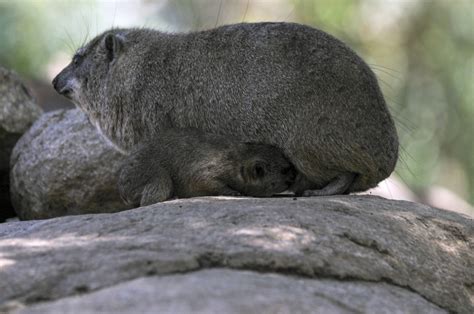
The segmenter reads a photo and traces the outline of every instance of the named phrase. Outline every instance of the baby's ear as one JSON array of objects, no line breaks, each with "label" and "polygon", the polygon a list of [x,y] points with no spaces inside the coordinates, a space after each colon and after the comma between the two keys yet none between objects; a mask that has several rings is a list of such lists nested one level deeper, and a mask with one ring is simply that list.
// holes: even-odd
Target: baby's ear
[{"label": "baby's ear", "polygon": [[108,61],[111,62],[116,59],[121,52],[123,48],[124,42],[124,40],[122,36],[115,34],[110,33],[105,36],[104,41],[103,43],[105,48]]},{"label": "baby's ear", "polygon": [[265,166],[266,165],[260,162],[256,162],[253,166],[251,170],[252,177],[256,179],[260,179],[264,177],[266,172]]}]

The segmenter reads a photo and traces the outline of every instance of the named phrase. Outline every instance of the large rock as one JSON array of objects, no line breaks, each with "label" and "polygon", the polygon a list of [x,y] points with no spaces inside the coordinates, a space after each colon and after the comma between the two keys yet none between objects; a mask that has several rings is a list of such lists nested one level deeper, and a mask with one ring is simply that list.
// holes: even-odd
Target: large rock
[{"label": "large rock", "polygon": [[349,282],[327,279],[306,279],[290,276],[224,269],[219,268],[188,273],[137,279],[95,292],[23,309],[17,313],[76,313],[80,308],[80,313],[214,313],[358,313],[362,312],[393,313],[447,313],[445,311],[416,294],[405,289],[384,283],[375,283],[354,280]]},{"label": "large rock", "polygon": [[470,313],[474,312],[474,222],[467,216],[405,201],[392,201],[370,196],[337,196],[333,197],[256,199],[246,198],[202,198],[171,201],[119,213],[63,217],[44,221],[13,222],[0,225],[0,305],[0,311],[29,313],[114,312],[118,309],[128,312],[189,312],[193,310],[204,312],[306,312],[308,308],[327,312],[449,312]]},{"label": "large rock", "polygon": [[17,75],[13,72],[0,67],[0,223],[6,219],[15,215],[10,202],[9,187],[9,161],[12,150],[15,144],[20,137],[32,124],[41,114],[42,110],[36,104],[33,98],[28,90]]},{"label": "large rock", "polygon": [[18,142],[13,151],[10,164],[11,168],[10,177],[12,202],[20,219],[41,219],[66,215],[102,212],[114,212],[127,208],[120,199],[117,188],[118,173],[123,156],[119,153],[100,136],[82,112],[77,110],[61,110],[48,113],[40,117],[30,129]]}]

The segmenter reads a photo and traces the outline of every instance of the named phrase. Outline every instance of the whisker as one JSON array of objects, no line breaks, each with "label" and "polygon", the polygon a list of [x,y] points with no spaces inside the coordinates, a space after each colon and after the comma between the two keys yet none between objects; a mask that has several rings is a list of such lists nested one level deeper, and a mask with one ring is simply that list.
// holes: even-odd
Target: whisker
[{"label": "whisker", "polygon": [[72,48],[73,52],[74,53],[77,49],[76,45],[75,45],[73,40],[70,34],[67,29],[64,29],[64,30],[66,34],[66,35],[71,43]]},{"label": "whisker", "polygon": [[400,169],[406,170],[411,176],[413,178],[417,179],[417,176],[408,165],[408,164],[403,156],[403,152],[402,154],[399,154],[399,162],[397,167]]},{"label": "whisker", "polygon": [[290,17],[291,16],[294,14],[295,10],[295,5],[293,5],[293,7],[289,13],[285,18],[284,21],[287,21]]},{"label": "whisker", "polygon": [[[410,188],[410,185],[406,180],[401,174],[401,173],[398,172],[398,170],[393,171],[396,173],[398,178],[408,187]],[[413,177],[413,174],[412,175]]]},{"label": "whisker", "polygon": [[397,124],[406,131],[411,137],[412,135],[411,133],[416,129],[412,126],[411,126],[402,120],[401,118],[397,117],[397,115],[392,115],[392,117],[394,120],[396,124]]},{"label": "whisker", "polygon": [[74,49],[72,45],[63,37],[58,39],[68,48],[70,53],[72,54],[74,53]]},{"label": "whisker", "polygon": [[[390,198],[393,199],[393,195],[390,189],[389,185],[387,181],[384,181],[385,184],[388,192],[389,192]],[[394,183],[392,179],[392,184]]]},{"label": "whisker", "polygon": [[97,35],[99,31],[98,22],[98,16],[97,11],[94,10],[92,6],[92,2],[90,2],[91,6],[91,14],[95,12],[95,35]]},{"label": "whisker", "polygon": [[245,21],[249,6],[250,0],[247,0],[247,1],[243,17],[241,21],[242,22],[244,22]]},{"label": "whisker", "polygon": [[190,3],[190,5],[192,13],[192,24],[194,29],[199,29],[200,21],[200,19],[199,14],[196,14],[196,10],[194,5],[194,1],[191,0]]},{"label": "whisker", "polygon": [[393,117],[396,123],[406,131],[409,136],[413,137],[413,135],[412,133],[416,130],[416,126],[412,125],[410,121],[406,120],[406,121],[402,118],[396,115],[391,116]]},{"label": "whisker", "polygon": [[393,91],[394,91],[394,88],[388,83],[384,80],[382,79],[378,76],[377,75],[377,79],[380,81]]},{"label": "whisker", "polygon": [[402,150],[404,154],[408,156],[411,160],[416,161],[414,157],[407,151],[409,150],[405,150],[407,149],[401,145],[400,144],[400,149]]},{"label": "whisker", "polygon": [[379,68],[375,68],[371,67],[374,72],[377,71],[378,71],[387,75],[398,80],[402,80],[401,79],[400,77],[393,74],[385,70]]},{"label": "whisker", "polygon": [[115,29],[115,22],[117,10],[117,1],[115,0],[114,3],[114,12],[112,24],[112,29]]},{"label": "whisker", "polygon": [[220,0],[219,5],[218,13],[216,19],[214,27],[217,27],[221,12],[222,4],[222,2],[224,1]]},{"label": "whisker", "polygon": [[372,67],[376,67],[391,71],[397,73],[401,74],[401,72],[391,68],[380,65],[368,63],[367,64]]},{"label": "whisker", "polygon": [[90,35],[90,26],[83,13],[82,11],[80,14],[82,20],[85,25],[86,31],[86,35],[84,41],[82,45],[83,46],[89,41]]}]

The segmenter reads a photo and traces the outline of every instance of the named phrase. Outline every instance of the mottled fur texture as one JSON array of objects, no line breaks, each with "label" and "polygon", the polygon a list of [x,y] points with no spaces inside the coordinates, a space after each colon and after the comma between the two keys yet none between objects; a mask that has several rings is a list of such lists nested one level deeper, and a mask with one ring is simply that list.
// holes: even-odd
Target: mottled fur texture
[{"label": "mottled fur texture", "polygon": [[257,142],[273,145],[281,149],[301,174],[292,189],[298,194],[311,190],[323,188],[323,192],[304,195],[320,195],[344,193],[367,190],[390,175],[398,159],[398,139],[395,127],[374,74],[364,61],[339,40],[317,29],[293,23],[246,23],[219,27],[215,29],[188,33],[170,34],[148,29],[113,29],[103,33],[78,50],[71,63],[52,81],[56,89],[74,101],[109,139],[123,151],[128,151],[138,142],[165,128],[195,128],[208,133],[233,136],[244,142]]},{"label": "mottled fur texture", "polygon": [[285,191],[293,184],[296,174],[294,167],[284,156],[279,149],[269,145],[250,143],[243,143],[225,136],[211,134],[189,129],[184,130],[170,129],[157,134],[152,140],[146,140],[134,148],[122,167],[118,184],[120,193],[124,201],[129,204],[142,206],[164,201],[173,197],[182,198],[215,195],[241,195],[265,197]]}]

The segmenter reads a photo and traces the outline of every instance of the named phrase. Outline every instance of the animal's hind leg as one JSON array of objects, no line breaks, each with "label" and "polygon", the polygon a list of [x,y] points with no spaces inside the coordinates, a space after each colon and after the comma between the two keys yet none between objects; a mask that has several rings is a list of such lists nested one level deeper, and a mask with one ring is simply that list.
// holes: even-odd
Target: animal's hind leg
[{"label": "animal's hind leg", "polygon": [[306,197],[311,196],[325,196],[334,195],[347,194],[348,190],[350,186],[353,182],[356,176],[356,173],[346,173],[340,175],[336,177],[324,187],[318,190],[307,190],[302,193],[302,196]]}]

